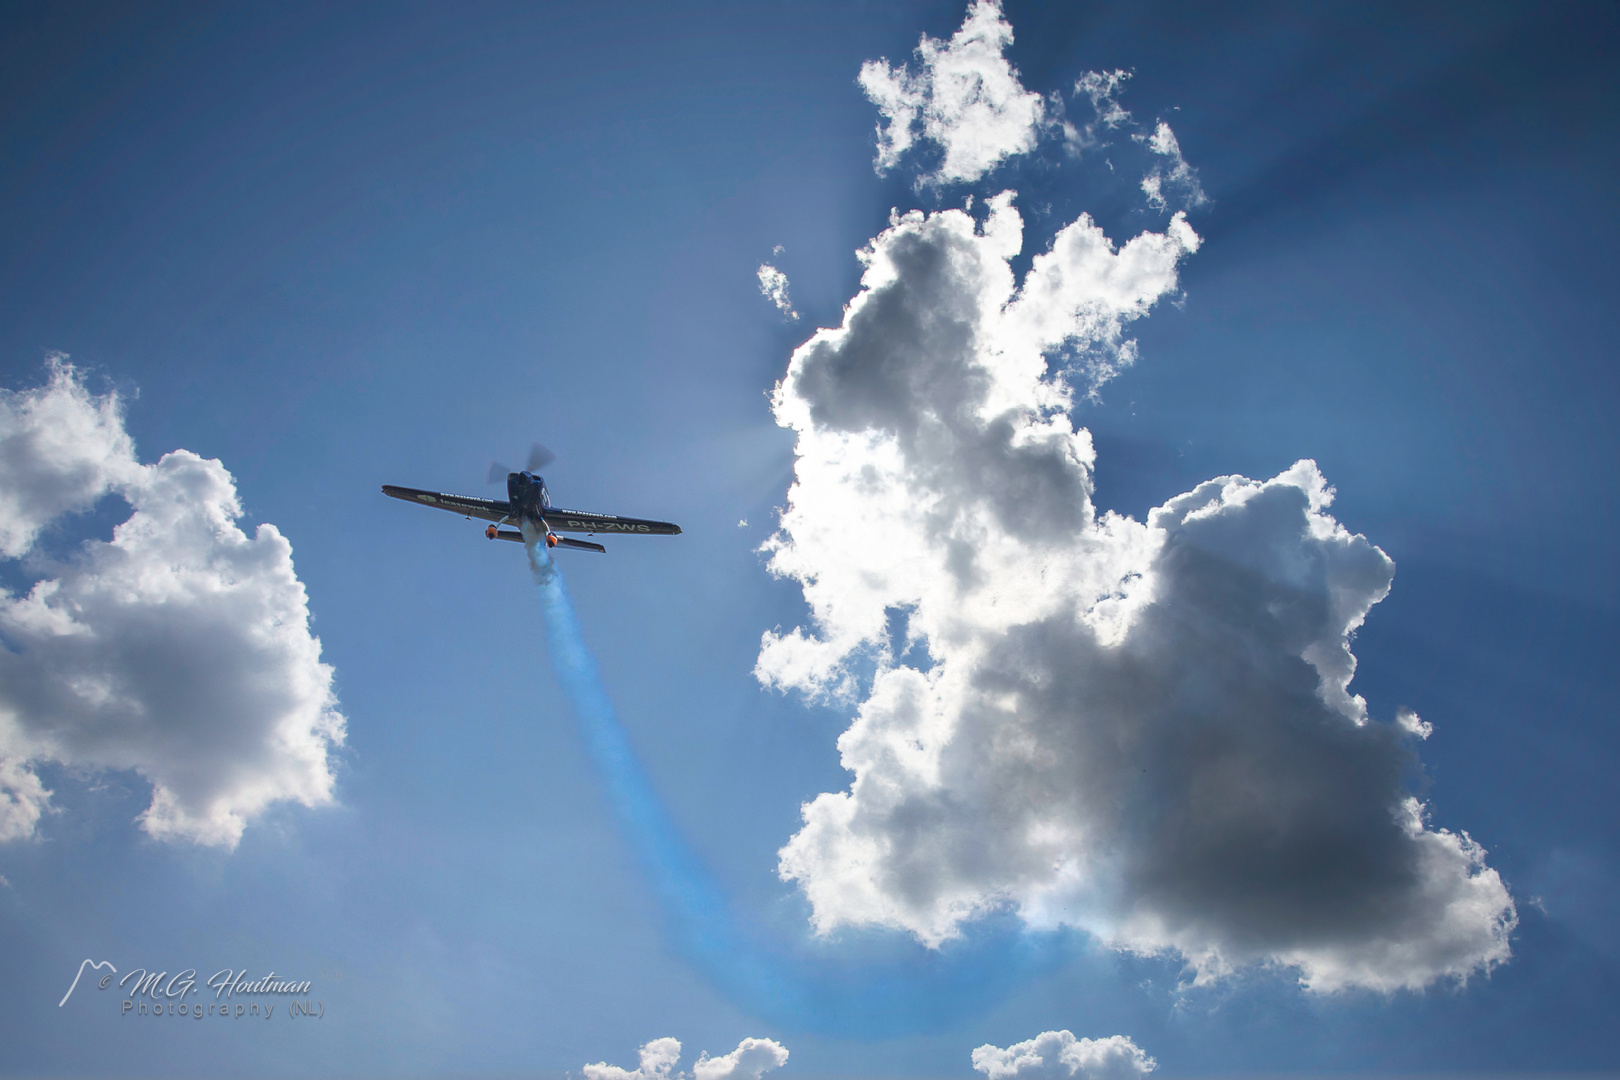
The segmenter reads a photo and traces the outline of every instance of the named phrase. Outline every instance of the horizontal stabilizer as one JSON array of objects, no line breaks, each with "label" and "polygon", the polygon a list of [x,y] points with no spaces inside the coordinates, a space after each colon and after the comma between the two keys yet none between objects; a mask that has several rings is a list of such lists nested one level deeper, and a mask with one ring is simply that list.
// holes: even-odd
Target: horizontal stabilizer
[{"label": "horizontal stabilizer", "polygon": [[[565,537],[553,536],[556,546],[596,552],[605,554],[606,548],[599,544]],[[493,530],[490,538],[523,543],[525,539],[520,531],[500,529],[502,530]]]}]

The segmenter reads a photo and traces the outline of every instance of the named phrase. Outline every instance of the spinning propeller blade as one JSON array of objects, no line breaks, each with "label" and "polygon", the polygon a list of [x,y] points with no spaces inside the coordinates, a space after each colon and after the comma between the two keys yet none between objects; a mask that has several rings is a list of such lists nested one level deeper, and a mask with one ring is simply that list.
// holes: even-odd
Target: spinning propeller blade
[{"label": "spinning propeller blade", "polygon": [[[535,442],[531,446],[525,469],[533,474],[556,459],[556,455],[542,444]],[[487,477],[488,484],[504,483],[508,475],[516,470],[498,461],[492,461]]]}]

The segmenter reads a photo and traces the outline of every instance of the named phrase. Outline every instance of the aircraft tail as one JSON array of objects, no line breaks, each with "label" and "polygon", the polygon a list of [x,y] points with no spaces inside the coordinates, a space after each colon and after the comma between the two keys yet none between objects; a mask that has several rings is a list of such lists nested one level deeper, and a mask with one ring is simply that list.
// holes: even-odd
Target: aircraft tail
[{"label": "aircraft tail", "polygon": [[[548,546],[569,548],[605,554],[607,549],[601,544],[553,535],[548,540]],[[522,543],[524,538],[521,532],[513,530],[503,530],[492,528],[485,533],[492,539],[499,539]]]}]

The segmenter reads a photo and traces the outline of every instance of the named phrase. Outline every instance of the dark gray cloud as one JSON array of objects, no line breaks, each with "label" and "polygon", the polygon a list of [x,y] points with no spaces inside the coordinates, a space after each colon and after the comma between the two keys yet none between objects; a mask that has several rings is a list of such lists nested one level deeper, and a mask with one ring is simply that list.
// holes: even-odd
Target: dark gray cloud
[{"label": "dark gray cloud", "polygon": [[[1049,371],[1047,356],[1126,348],[1122,328],[1175,289],[1177,262],[1199,243],[1183,218],[1117,248],[1084,216],[1064,229],[1019,282],[1008,265],[1022,238],[1010,193],[996,197],[982,226],[960,211],[899,216],[862,254],[867,273],[839,328],[821,330],[796,352],[775,399],[778,420],[798,433],[796,477],[779,533],[766,545],[773,571],[801,582],[813,624],[765,637],[756,672],[765,684],[853,701],[857,715],[838,743],[852,785],[805,804],[803,829],[781,850],[781,873],[805,890],[818,930],[862,924],[892,925],[937,945],[981,913],[1011,907],[1033,925],[1077,925],[1118,949],[1183,955],[1200,981],[1252,963],[1290,966],[1311,989],[1420,986],[1504,961],[1516,913],[1505,887],[1467,835],[1429,827],[1408,787],[1424,725],[1411,715],[1381,723],[1349,689],[1355,666],[1349,637],[1390,587],[1394,564],[1366,538],[1348,533],[1328,514],[1333,492],[1308,460],[1264,484],[1235,476],[1209,481],[1136,521],[1093,508],[1091,439],[1069,419],[1070,384],[1088,373]],[[933,662],[925,671],[894,660],[917,642]],[[870,685],[857,685],[851,665],[878,660]],[[905,642],[888,639],[895,610],[905,612]]]}]

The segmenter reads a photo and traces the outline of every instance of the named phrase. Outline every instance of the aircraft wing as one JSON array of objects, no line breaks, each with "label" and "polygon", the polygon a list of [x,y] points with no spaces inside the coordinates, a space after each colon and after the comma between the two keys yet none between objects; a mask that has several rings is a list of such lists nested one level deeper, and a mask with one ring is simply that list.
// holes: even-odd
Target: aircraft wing
[{"label": "aircraft wing", "polygon": [[547,508],[543,513],[545,521],[553,532],[565,532],[658,535],[673,535],[681,533],[681,528],[674,523],[555,508]]},{"label": "aircraft wing", "polygon": [[510,511],[507,502],[388,485],[384,485],[381,490],[385,495],[449,511],[460,515],[492,521],[500,521],[507,517]]}]

